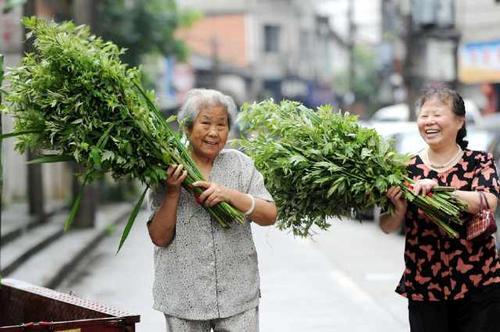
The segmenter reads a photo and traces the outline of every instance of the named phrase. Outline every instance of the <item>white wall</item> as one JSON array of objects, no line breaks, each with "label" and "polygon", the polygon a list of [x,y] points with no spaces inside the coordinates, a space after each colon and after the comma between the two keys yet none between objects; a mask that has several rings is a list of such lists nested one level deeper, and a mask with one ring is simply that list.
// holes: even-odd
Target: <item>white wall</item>
[{"label": "white wall", "polygon": [[500,39],[500,3],[498,3],[493,0],[456,0],[456,20],[458,29],[462,32],[462,42],[496,40]]}]

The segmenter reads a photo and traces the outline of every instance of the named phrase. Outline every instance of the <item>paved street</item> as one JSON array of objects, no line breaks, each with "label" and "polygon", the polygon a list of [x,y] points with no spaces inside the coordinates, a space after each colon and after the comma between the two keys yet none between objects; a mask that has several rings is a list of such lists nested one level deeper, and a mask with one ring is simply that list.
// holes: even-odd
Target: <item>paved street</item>
[{"label": "paved street", "polygon": [[[261,332],[302,331],[326,332],[334,331],[371,331],[398,332],[407,330],[406,301],[393,291],[402,270],[403,238],[396,235],[385,235],[372,223],[336,222],[330,231],[320,233],[311,240],[298,239],[274,228],[254,227],[254,236],[258,251],[262,282],[261,311]],[[138,331],[164,331],[163,315],[151,309],[152,261],[152,248],[145,227],[138,221],[145,218],[144,214],[139,216],[127,242],[119,255],[114,256],[121,231],[117,231],[100,245],[73,274],[69,281],[60,287],[61,290],[117,307],[141,315]]]}]

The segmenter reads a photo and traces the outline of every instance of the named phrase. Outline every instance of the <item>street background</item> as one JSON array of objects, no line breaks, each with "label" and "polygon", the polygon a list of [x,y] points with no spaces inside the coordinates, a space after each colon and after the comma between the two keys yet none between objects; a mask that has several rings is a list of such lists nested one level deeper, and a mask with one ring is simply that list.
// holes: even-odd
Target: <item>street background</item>
[{"label": "street background", "polygon": [[[469,148],[491,152],[500,162],[500,1],[494,0],[74,0],[0,0],[0,55],[4,56],[4,70],[18,66],[24,53],[31,50],[20,21],[23,16],[36,16],[88,25],[93,33],[126,49],[121,61],[131,66],[141,66],[144,86],[155,91],[157,102],[164,116],[176,114],[188,91],[195,87],[216,88],[232,96],[238,105],[268,98],[296,100],[311,108],[326,104],[357,115],[361,125],[376,129],[381,136],[391,140],[399,153],[415,153],[424,146],[416,127],[415,100],[423,87],[445,85],[459,91],[465,100]],[[140,214],[122,251],[115,255],[121,233],[128,216],[142,189],[142,185],[132,181],[116,181],[108,176],[82,189],[76,176],[82,169],[73,163],[45,164],[26,164],[37,155],[37,150],[19,154],[15,149],[15,139],[2,140],[0,272],[3,278],[17,279],[114,306],[141,315],[140,331],[162,331],[163,316],[151,309],[152,261],[153,248],[143,222],[146,215]],[[378,211],[357,211],[364,223],[353,220],[334,221],[330,230],[320,232],[310,239],[296,238],[274,227],[254,229],[262,279],[261,331],[408,331],[406,300],[393,292],[403,271],[403,237],[397,234],[385,235],[378,228]],[[83,194],[81,207],[71,230],[65,234],[62,229],[73,200],[81,190]],[[1,114],[1,133],[13,132],[14,119],[6,114]],[[236,125],[231,135],[237,137],[240,129]],[[2,86],[8,93],[8,83]]]}]

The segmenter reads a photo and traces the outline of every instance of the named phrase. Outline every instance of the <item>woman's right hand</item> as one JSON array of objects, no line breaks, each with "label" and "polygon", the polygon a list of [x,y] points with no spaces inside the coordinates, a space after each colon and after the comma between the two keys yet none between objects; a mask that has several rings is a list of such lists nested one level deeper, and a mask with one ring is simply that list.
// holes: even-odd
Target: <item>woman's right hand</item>
[{"label": "woman's right hand", "polygon": [[167,170],[167,177],[166,181],[167,187],[167,193],[178,194],[180,191],[182,183],[186,178],[187,176],[187,172],[188,171],[184,170],[183,165],[179,164],[181,165],[170,165]]},{"label": "woman's right hand", "polygon": [[407,209],[408,204],[406,200],[405,200],[403,196],[403,192],[400,187],[396,186],[392,186],[394,187],[390,187],[386,194],[387,198],[388,197],[395,207],[395,212],[396,214],[401,216],[405,214]]}]

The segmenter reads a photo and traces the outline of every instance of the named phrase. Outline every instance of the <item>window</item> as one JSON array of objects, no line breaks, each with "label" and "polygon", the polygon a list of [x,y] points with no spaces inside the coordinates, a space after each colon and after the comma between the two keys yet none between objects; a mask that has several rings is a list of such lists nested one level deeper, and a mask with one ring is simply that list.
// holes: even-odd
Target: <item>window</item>
[{"label": "window", "polygon": [[280,37],[280,27],[275,25],[265,25],[264,28],[264,51],[267,53],[276,53],[279,51]]}]

